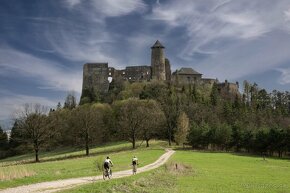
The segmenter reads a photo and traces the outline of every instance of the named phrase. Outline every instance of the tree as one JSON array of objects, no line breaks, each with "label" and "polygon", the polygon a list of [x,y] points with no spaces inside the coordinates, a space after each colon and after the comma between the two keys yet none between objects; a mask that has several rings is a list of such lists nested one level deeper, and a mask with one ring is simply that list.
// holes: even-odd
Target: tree
[{"label": "tree", "polygon": [[60,102],[58,102],[57,106],[57,110],[60,110],[62,107]]},{"label": "tree", "polygon": [[17,124],[18,124],[18,127],[25,133],[22,135],[26,136],[31,145],[32,143],[35,154],[35,161],[39,163],[39,158],[38,156],[40,148],[47,139],[52,131],[47,128],[47,115],[48,109],[45,107],[39,104],[25,104],[24,107],[24,111],[20,113]]},{"label": "tree", "polygon": [[7,152],[8,146],[8,138],[6,132],[3,131],[0,125],[0,159],[6,157],[8,154],[8,150]]},{"label": "tree", "polygon": [[232,127],[232,132],[231,139],[232,137],[231,146],[236,148],[234,149],[238,152],[239,152],[242,146],[242,134],[243,136],[241,125],[237,123],[235,123]]},{"label": "tree", "polygon": [[74,92],[70,92],[66,97],[64,104],[64,108],[68,109],[72,110],[71,109],[75,108],[77,104],[76,102],[76,98]]},{"label": "tree", "polygon": [[81,144],[84,144],[86,152],[87,157],[89,154],[90,145],[94,142],[95,143],[99,143],[102,141],[103,135],[103,130],[104,126],[103,121],[103,112],[99,109],[102,108],[103,104],[93,105],[85,104],[74,109],[72,113],[71,120],[69,120],[73,123],[74,127],[74,131],[75,135]]},{"label": "tree", "polygon": [[203,148],[208,149],[208,147],[210,143],[210,128],[208,124],[203,121],[202,121],[200,125],[199,125],[194,122],[192,123],[188,138],[189,142],[192,146],[194,148]]},{"label": "tree", "polygon": [[172,136],[173,138],[174,132],[174,128],[176,128],[177,120],[178,115],[180,110],[180,105],[179,100],[177,95],[171,92],[165,92],[167,93],[163,93],[163,96],[161,101],[160,101],[162,108],[166,118],[167,128],[167,134],[169,146],[171,146]]},{"label": "tree", "polygon": [[149,140],[157,135],[158,131],[164,124],[164,119],[165,121],[164,115],[159,105],[156,101],[152,100],[140,100],[136,98],[129,98],[129,99],[116,102],[114,105],[114,107],[116,114],[116,118],[118,122],[120,128],[120,132],[126,140],[131,141],[133,149],[136,148],[136,142],[137,138],[146,140],[147,148],[149,145]]},{"label": "tree", "polygon": [[165,117],[163,111],[162,111],[160,106],[156,101],[152,100],[147,100],[146,102],[144,101],[145,105],[143,109],[144,111],[145,120],[142,125],[141,131],[143,136],[143,138],[146,142],[146,147],[149,147],[149,140],[150,140],[154,137],[156,137],[161,133],[161,129],[165,126],[166,122],[165,121]]},{"label": "tree", "polygon": [[216,83],[214,81],[214,84],[213,84],[210,96],[211,103],[213,106],[217,106],[218,105],[219,97],[219,93],[218,88]]},{"label": "tree", "polygon": [[6,150],[7,149],[8,141],[8,137],[6,132],[4,131],[3,130],[0,125],[0,152],[2,150]]},{"label": "tree", "polygon": [[174,136],[175,140],[175,141],[177,144],[178,145],[184,144],[186,142],[188,134],[189,134],[189,119],[186,114],[187,113],[182,112],[178,117],[177,122],[177,130]]},{"label": "tree", "polygon": [[24,153],[28,152],[27,141],[26,137],[23,135],[24,133],[19,126],[18,120],[15,120],[15,121],[11,130],[10,134],[9,145],[9,149],[10,155],[14,155],[22,153]]}]

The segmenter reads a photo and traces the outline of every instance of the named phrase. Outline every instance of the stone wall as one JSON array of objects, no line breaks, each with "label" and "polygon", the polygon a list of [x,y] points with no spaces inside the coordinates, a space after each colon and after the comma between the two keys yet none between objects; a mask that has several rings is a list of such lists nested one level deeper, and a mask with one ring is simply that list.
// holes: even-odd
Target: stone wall
[{"label": "stone wall", "polygon": [[166,81],[171,81],[171,67],[169,59],[166,58],[165,61],[165,69],[166,77]]},{"label": "stone wall", "polygon": [[151,67],[149,66],[127,66],[125,70],[125,76],[127,80],[131,82],[140,81],[149,81],[151,78]]},{"label": "stone wall", "polygon": [[82,88],[83,90],[87,90],[96,93],[94,94],[104,93],[108,92],[109,87],[108,74],[108,63],[85,63],[83,67],[83,84]]}]

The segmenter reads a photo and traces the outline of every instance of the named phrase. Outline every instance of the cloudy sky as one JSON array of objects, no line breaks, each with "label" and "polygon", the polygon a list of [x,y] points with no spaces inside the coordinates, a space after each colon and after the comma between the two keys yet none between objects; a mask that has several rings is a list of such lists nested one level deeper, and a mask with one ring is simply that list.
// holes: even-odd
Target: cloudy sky
[{"label": "cloudy sky", "polygon": [[204,77],[241,82],[246,79],[270,91],[276,89],[284,91],[290,89],[290,0],[185,0],[49,0],[0,0],[0,124],[11,118],[14,111],[24,103],[39,103],[53,107],[59,102],[63,102],[68,92],[74,91],[78,97],[81,91],[82,77],[82,65],[87,62],[108,62],[111,67],[122,68],[128,65],[150,65],[150,48],[158,38],[166,48],[166,57],[170,59],[172,66],[172,70],[182,67],[191,67],[203,74]]}]

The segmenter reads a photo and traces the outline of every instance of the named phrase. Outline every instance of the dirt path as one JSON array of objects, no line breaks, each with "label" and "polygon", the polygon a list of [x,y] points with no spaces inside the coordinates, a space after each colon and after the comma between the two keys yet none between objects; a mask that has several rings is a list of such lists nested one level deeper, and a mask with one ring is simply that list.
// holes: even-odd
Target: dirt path
[{"label": "dirt path", "polygon": [[[56,192],[62,190],[69,189],[77,186],[95,182],[99,180],[103,180],[103,176],[101,175],[97,176],[85,177],[68,179],[55,181],[38,183],[37,184],[33,184],[11,188],[0,191],[0,193],[27,193],[38,192],[45,193]],[[140,168],[138,168],[138,173],[139,173],[151,170],[157,168],[165,163],[170,157],[174,152],[173,150],[166,150],[166,153],[165,153],[157,160],[153,163]],[[120,178],[133,175],[132,174],[132,170],[131,169],[129,170],[121,171],[113,173],[113,179],[118,178]]]}]

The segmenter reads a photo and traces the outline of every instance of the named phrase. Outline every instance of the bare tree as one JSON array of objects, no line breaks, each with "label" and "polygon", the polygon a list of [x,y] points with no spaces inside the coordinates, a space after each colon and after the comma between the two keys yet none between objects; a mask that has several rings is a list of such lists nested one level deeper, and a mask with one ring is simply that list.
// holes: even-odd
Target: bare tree
[{"label": "bare tree", "polygon": [[70,109],[72,109],[76,107],[77,106],[76,99],[74,91],[71,92],[70,91],[66,97],[64,104],[64,108],[72,110]]},{"label": "bare tree", "polygon": [[24,107],[23,111],[19,112],[18,117],[18,125],[21,130],[23,133],[27,138],[28,142],[32,144],[35,154],[35,161],[39,163],[39,152],[40,148],[49,136],[51,131],[48,129],[47,124],[47,116],[48,108],[39,104],[25,104]]}]

